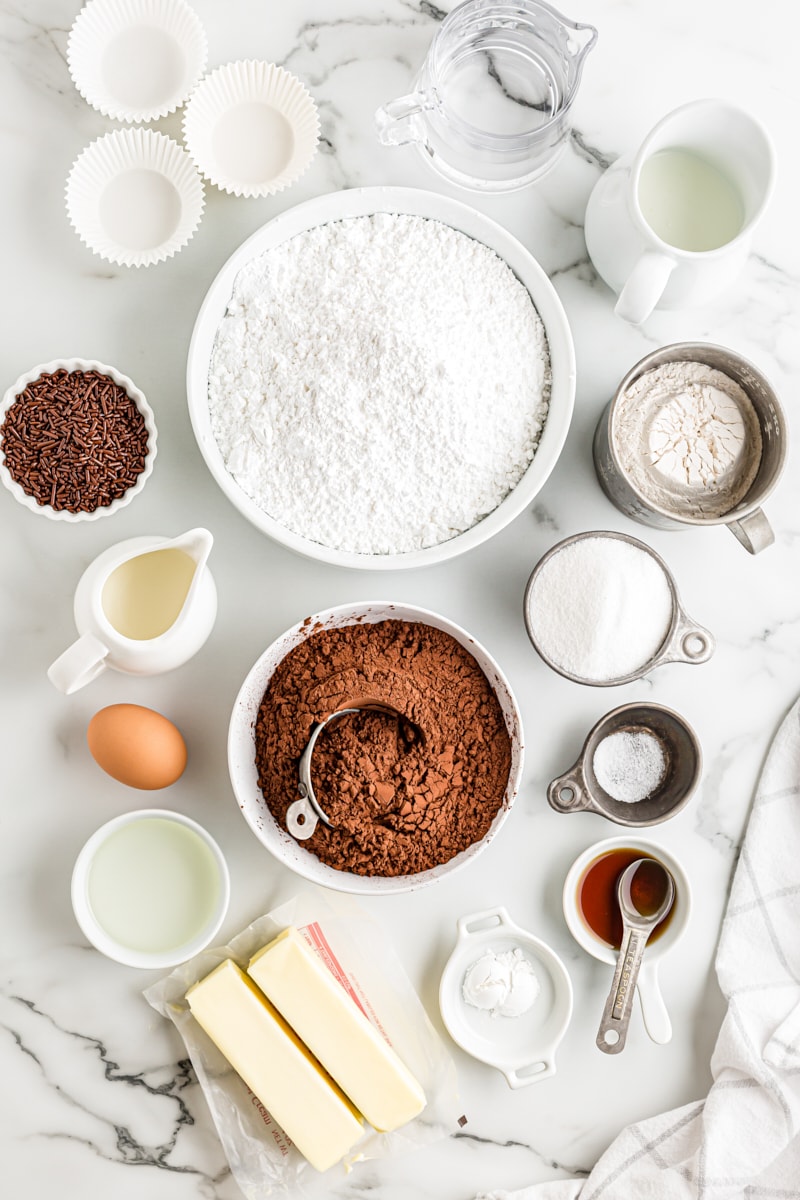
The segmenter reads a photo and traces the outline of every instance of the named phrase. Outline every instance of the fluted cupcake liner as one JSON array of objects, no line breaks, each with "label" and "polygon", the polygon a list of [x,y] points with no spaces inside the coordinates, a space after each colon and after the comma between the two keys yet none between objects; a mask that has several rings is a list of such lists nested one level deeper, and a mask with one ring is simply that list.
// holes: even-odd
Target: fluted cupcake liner
[{"label": "fluted cupcake liner", "polygon": [[128,122],[146,122],[156,120],[173,112],[185,101],[205,69],[207,58],[207,38],[196,13],[185,0],[89,0],[74,22],[68,39],[67,60],[71,76],[79,92],[89,104],[106,116]]},{"label": "fluted cupcake liner", "polygon": [[178,143],[160,132],[137,128],[117,130],[98,139],[85,148],[73,165],[67,182],[66,201],[69,219],[82,241],[95,253],[110,262],[126,266],[149,266],[171,257],[189,241],[198,227],[204,207],[204,191],[202,181],[188,154]]},{"label": "fluted cupcake liner", "polygon": [[184,111],[183,124],[184,142],[198,168],[208,180],[228,193],[247,197],[273,195],[294,183],[307,168],[315,153],[319,136],[319,121],[316,106],[310,94],[298,78],[275,64],[244,59],[224,65],[211,72],[197,86]]}]

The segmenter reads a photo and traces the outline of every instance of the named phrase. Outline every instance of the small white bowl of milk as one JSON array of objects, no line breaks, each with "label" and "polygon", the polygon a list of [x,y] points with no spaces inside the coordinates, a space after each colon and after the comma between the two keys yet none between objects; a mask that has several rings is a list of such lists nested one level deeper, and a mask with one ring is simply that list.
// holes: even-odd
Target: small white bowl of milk
[{"label": "small white bowl of milk", "polygon": [[77,858],[72,876],[71,897],[76,920],[89,942],[109,958],[134,968],[167,969],[191,958],[209,944],[218,931],[227,911],[230,894],[228,866],[217,843],[201,825],[180,813],[163,809],[146,809],[123,814],[104,824],[89,838]]}]

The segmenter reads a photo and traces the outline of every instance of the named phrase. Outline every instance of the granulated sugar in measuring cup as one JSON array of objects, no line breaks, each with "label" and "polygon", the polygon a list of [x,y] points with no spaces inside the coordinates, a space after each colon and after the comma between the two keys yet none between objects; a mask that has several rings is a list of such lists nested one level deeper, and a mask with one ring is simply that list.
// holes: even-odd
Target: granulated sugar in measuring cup
[{"label": "granulated sugar in measuring cup", "polygon": [[524,600],[524,614],[527,632],[537,652],[550,667],[574,682],[605,687],[632,682],[665,662],[701,663],[709,660],[714,648],[713,635],[690,620],[681,607],[675,582],[662,559],[649,547],[631,536],[605,531],[583,533],[559,542],[537,564],[528,582]]},{"label": "granulated sugar in measuring cup", "polygon": [[593,26],[574,23],[540,0],[499,3],[488,0],[466,0],[447,15],[433,41],[412,93],[388,103],[375,114],[379,137],[384,146],[416,143],[428,162],[450,181],[469,188],[499,192],[531,184],[553,166],[570,133],[569,112],[576,95],[585,58],[598,38]]}]

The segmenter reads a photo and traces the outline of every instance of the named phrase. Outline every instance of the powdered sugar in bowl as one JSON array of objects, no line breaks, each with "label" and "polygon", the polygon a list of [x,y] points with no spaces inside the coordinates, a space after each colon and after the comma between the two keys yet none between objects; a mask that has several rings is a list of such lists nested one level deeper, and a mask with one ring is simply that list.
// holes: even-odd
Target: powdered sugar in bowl
[{"label": "powdered sugar in bowl", "polygon": [[[192,425],[207,465],[229,499],[258,528],[294,551],[334,564],[367,569],[399,569],[443,561],[480,544],[524,510],[548,478],[564,444],[574,402],[574,351],[565,313],[545,273],[514,237],[466,204],[414,189],[366,188],[326,195],[283,213],[260,230],[231,257],[212,286],[199,313],[189,353],[187,387]],[[470,302],[458,308],[460,288],[445,286],[453,277],[465,286]],[[275,287],[286,294],[286,303],[274,304]],[[419,290],[419,278],[431,279],[430,289]]]},{"label": "powdered sugar in bowl", "polygon": [[531,643],[548,666],[573,682],[598,686],[610,686],[633,682],[660,665],[671,662],[702,663],[711,658],[715,643],[710,632],[690,619],[683,610],[674,578],[660,556],[643,542],[629,536],[608,531],[591,531],[561,540],[542,557],[531,574],[524,597],[524,619]]}]

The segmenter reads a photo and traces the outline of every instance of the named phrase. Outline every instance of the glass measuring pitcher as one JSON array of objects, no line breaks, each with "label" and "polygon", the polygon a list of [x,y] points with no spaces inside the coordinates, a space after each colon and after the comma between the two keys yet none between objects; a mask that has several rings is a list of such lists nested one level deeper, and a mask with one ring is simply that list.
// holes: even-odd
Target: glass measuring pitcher
[{"label": "glass measuring pitcher", "polygon": [[542,0],[518,0],[517,4],[492,0],[466,0],[451,11],[435,35],[412,93],[389,102],[375,113],[378,135],[382,144],[392,146],[416,143],[428,162],[446,178],[462,186],[490,192],[511,191],[534,182],[553,166],[569,135],[569,112],[576,95],[585,58],[598,38],[593,26],[571,22]]}]

